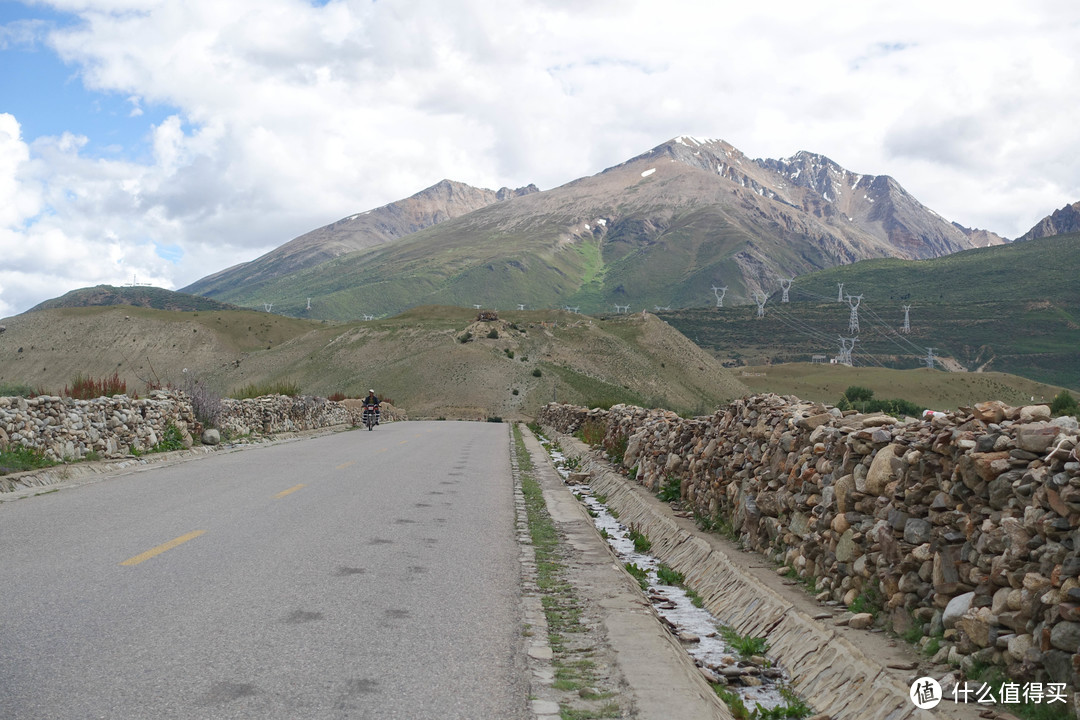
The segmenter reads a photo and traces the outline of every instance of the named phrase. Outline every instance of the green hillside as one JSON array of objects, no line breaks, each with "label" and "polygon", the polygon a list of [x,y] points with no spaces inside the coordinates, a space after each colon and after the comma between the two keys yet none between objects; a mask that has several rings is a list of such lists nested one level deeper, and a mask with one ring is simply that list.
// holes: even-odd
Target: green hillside
[{"label": "green hillside", "polygon": [[[864,295],[859,307],[859,333],[853,356],[856,365],[913,368],[921,365],[931,347],[938,358],[953,359],[967,370],[1000,371],[1074,389],[1080,386],[1080,241],[1076,234],[969,251],[927,261],[871,260],[797,277],[791,288],[789,304],[781,303],[779,291],[768,299],[764,318],[756,318],[756,306],[687,309],[662,314],[678,330],[732,364],[771,362],[810,362],[815,355],[837,356],[840,336],[851,337],[849,303],[837,302],[838,284],[842,282],[844,295]],[[903,305],[910,305],[911,334],[899,333],[904,317]]]}]

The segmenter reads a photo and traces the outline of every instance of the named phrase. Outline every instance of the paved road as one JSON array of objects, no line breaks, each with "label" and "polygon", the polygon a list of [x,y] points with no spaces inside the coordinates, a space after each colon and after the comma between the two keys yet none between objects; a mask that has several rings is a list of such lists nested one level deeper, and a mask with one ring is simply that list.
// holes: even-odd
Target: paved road
[{"label": "paved road", "polygon": [[403,718],[525,718],[527,695],[521,640],[518,563],[506,425],[483,423],[401,423],[210,457],[0,505],[0,718],[106,718],[113,720],[148,718]]}]

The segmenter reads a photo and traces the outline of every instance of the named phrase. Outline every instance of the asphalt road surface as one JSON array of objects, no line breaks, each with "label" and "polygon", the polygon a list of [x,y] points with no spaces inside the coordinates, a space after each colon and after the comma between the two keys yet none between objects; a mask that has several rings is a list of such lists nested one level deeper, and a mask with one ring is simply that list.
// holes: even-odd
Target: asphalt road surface
[{"label": "asphalt road surface", "polygon": [[518,555],[506,424],[411,421],[208,457],[0,505],[0,719],[274,718],[509,719],[526,717],[528,691],[522,641]]}]

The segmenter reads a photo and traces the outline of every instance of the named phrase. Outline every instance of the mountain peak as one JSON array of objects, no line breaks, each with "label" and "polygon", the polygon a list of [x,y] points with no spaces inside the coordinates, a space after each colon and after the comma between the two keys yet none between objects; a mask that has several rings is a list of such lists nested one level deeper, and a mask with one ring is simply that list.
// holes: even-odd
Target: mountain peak
[{"label": "mountain peak", "polygon": [[1053,212],[1050,216],[1046,217],[1024,235],[1016,240],[1023,241],[1069,233],[1080,232],[1080,200]]}]

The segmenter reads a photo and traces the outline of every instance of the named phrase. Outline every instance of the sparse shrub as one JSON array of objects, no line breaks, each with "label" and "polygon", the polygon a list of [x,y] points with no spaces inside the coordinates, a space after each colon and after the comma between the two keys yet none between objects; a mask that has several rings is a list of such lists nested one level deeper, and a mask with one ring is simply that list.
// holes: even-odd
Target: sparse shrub
[{"label": "sparse shrub", "polygon": [[612,463],[618,465],[622,464],[628,445],[628,437],[624,434],[620,434],[613,438],[605,441],[604,446]]},{"label": "sparse shrub", "polygon": [[684,575],[665,564],[661,564],[657,569],[657,577],[660,583],[666,585],[681,585],[684,581]]},{"label": "sparse shrub", "polygon": [[633,542],[636,553],[647,553],[651,548],[651,542],[646,535],[642,533],[631,525],[628,532],[628,538]]},{"label": "sparse shrub", "polygon": [[182,433],[174,423],[169,421],[160,441],[147,452],[153,453],[164,452],[186,449]]},{"label": "sparse shrub", "polygon": [[606,434],[606,424],[602,421],[594,418],[586,421],[579,429],[576,434],[583,442],[592,447],[597,447],[602,444]]},{"label": "sparse shrub", "polygon": [[206,383],[197,377],[187,375],[181,388],[191,400],[196,419],[206,427],[218,427],[222,411],[222,399],[220,394],[208,387]]},{"label": "sparse shrub", "polygon": [[504,351],[508,359],[512,359],[516,356],[515,355],[514,351],[508,348]]},{"label": "sparse shrub", "polygon": [[284,380],[274,382],[270,381],[259,384],[257,383],[250,384],[241,388],[230,395],[230,397],[240,400],[266,396],[271,395],[281,395],[293,397],[299,396],[301,393],[300,385],[294,381]]},{"label": "sparse shrub", "polygon": [[340,402],[346,399],[347,396],[341,392],[335,392],[328,396],[328,400],[336,402]]},{"label": "sparse shrub", "polygon": [[1051,406],[1051,414],[1055,416],[1070,415],[1076,416],[1080,415],[1080,406],[1077,401],[1068,390],[1063,389],[1053,400]]},{"label": "sparse shrub", "polygon": [[648,571],[640,567],[633,563],[626,563],[624,567],[637,581],[642,590],[647,590],[649,586],[648,579]]},{"label": "sparse shrub", "polygon": [[659,499],[665,502],[671,502],[681,500],[681,479],[675,476],[669,475],[666,482],[661,488],[657,495]]},{"label": "sparse shrub", "polygon": [[726,643],[741,656],[746,657],[757,655],[763,655],[769,650],[769,645],[765,638],[749,636],[740,636],[734,629],[727,627],[719,627],[720,633]]},{"label": "sparse shrub", "polygon": [[535,368],[532,373],[533,376],[538,378],[542,376],[542,372],[540,368]]},{"label": "sparse shrub", "polygon": [[844,392],[844,396],[851,402],[870,401],[875,393],[866,387],[852,385],[848,387]]},{"label": "sparse shrub", "polygon": [[499,335],[498,330],[493,328],[494,329],[491,329],[487,335],[487,338],[492,339],[498,339]]},{"label": "sparse shrub", "polygon": [[118,373],[114,372],[112,376],[101,379],[96,379],[88,375],[78,374],[73,379],[70,386],[64,386],[63,396],[74,399],[89,400],[101,397],[108,397],[127,394],[126,382],[119,378]]},{"label": "sparse shrub", "polygon": [[38,394],[30,386],[22,384],[0,384],[0,397],[19,397],[30,398],[34,397]]},{"label": "sparse shrub", "polygon": [[46,456],[43,450],[17,444],[13,444],[5,448],[0,447],[0,475],[52,466],[58,464]]},{"label": "sparse shrub", "polygon": [[490,416],[487,418],[487,422],[492,423],[502,423],[503,419],[499,416]]},{"label": "sparse shrub", "polygon": [[458,337],[458,341],[463,344],[468,343],[472,338],[472,333],[469,331],[467,331]]},{"label": "sparse shrub", "polygon": [[519,390],[516,388],[515,387],[512,391],[512,395],[516,396],[519,395]]}]

